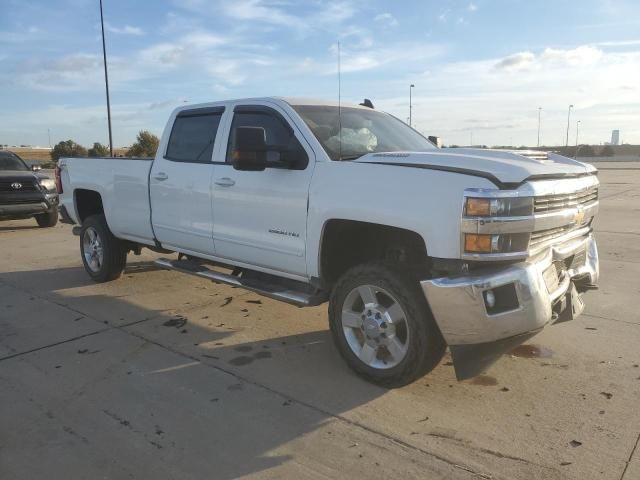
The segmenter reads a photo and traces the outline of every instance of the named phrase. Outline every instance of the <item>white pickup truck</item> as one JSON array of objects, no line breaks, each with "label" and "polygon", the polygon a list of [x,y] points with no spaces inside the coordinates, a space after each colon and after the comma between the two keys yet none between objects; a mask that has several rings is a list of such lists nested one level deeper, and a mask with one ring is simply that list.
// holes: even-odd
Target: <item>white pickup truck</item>
[{"label": "white pickup truck", "polygon": [[339,351],[354,371],[369,380],[390,387],[411,382],[436,367],[448,345],[459,380],[479,374],[501,356],[551,323],[571,320],[583,311],[582,292],[595,288],[599,273],[598,254],[591,227],[598,208],[598,173],[592,166],[549,153],[479,149],[441,149],[397,118],[369,107],[294,99],[262,98],[183,106],[173,112],[164,131],[155,159],[94,158],[62,158],[56,171],[63,220],[79,225],[81,258],[90,277],[100,282],[117,279],[125,267],[127,254],[144,248],[179,256],[157,260],[160,266],[247,289],[303,307],[329,302],[329,324]]}]

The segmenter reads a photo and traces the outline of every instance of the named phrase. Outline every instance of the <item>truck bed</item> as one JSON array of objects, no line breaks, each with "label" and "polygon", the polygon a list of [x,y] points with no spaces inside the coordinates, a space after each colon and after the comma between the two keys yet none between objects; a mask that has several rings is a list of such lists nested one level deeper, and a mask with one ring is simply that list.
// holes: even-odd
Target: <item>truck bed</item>
[{"label": "truck bed", "polygon": [[146,244],[153,244],[153,237],[149,196],[149,176],[153,160],[152,158],[124,158],[96,157],[94,158],[61,158],[60,162],[63,190],[61,202],[75,222],[81,225],[80,214],[74,206],[74,196],[84,189],[99,192],[109,227],[115,236]]}]

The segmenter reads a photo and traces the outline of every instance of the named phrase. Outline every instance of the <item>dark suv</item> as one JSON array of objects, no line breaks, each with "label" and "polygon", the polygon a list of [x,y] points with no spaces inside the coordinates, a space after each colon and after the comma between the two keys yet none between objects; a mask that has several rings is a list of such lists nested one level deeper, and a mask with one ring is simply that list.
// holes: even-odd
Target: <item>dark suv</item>
[{"label": "dark suv", "polygon": [[23,160],[13,152],[5,151],[0,151],[0,220],[11,219],[35,218],[40,227],[54,227],[58,220],[58,196],[54,179],[38,173],[39,167],[29,168]]}]

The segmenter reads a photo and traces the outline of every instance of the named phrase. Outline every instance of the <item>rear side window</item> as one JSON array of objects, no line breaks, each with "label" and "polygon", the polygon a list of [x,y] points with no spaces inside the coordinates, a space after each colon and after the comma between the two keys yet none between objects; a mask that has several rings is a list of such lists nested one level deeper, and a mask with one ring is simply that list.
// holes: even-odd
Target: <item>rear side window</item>
[{"label": "rear side window", "polygon": [[182,111],[176,118],[171,132],[165,157],[166,159],[178,162],[197,163],[211,163],[212,155],[216,136],[223,111],[221,108],[204,108],[200,109]]}]

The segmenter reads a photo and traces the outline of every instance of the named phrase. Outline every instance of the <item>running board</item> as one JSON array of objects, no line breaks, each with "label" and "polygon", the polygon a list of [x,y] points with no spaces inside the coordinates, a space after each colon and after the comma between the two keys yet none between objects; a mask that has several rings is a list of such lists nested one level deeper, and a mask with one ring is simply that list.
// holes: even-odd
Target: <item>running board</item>
[{"label": "running board", "polygon": [[257,281],[219,272],[209,269],[202,265],[193,262],[160,258],[153,263],[163,268],[204,278],[213,281],[249,290],[264,296],[300,307],[306,307],[319,305],[323,303],[327,300],[327,295],[321,291],[307,292],[293,290],[281,285]]}]

